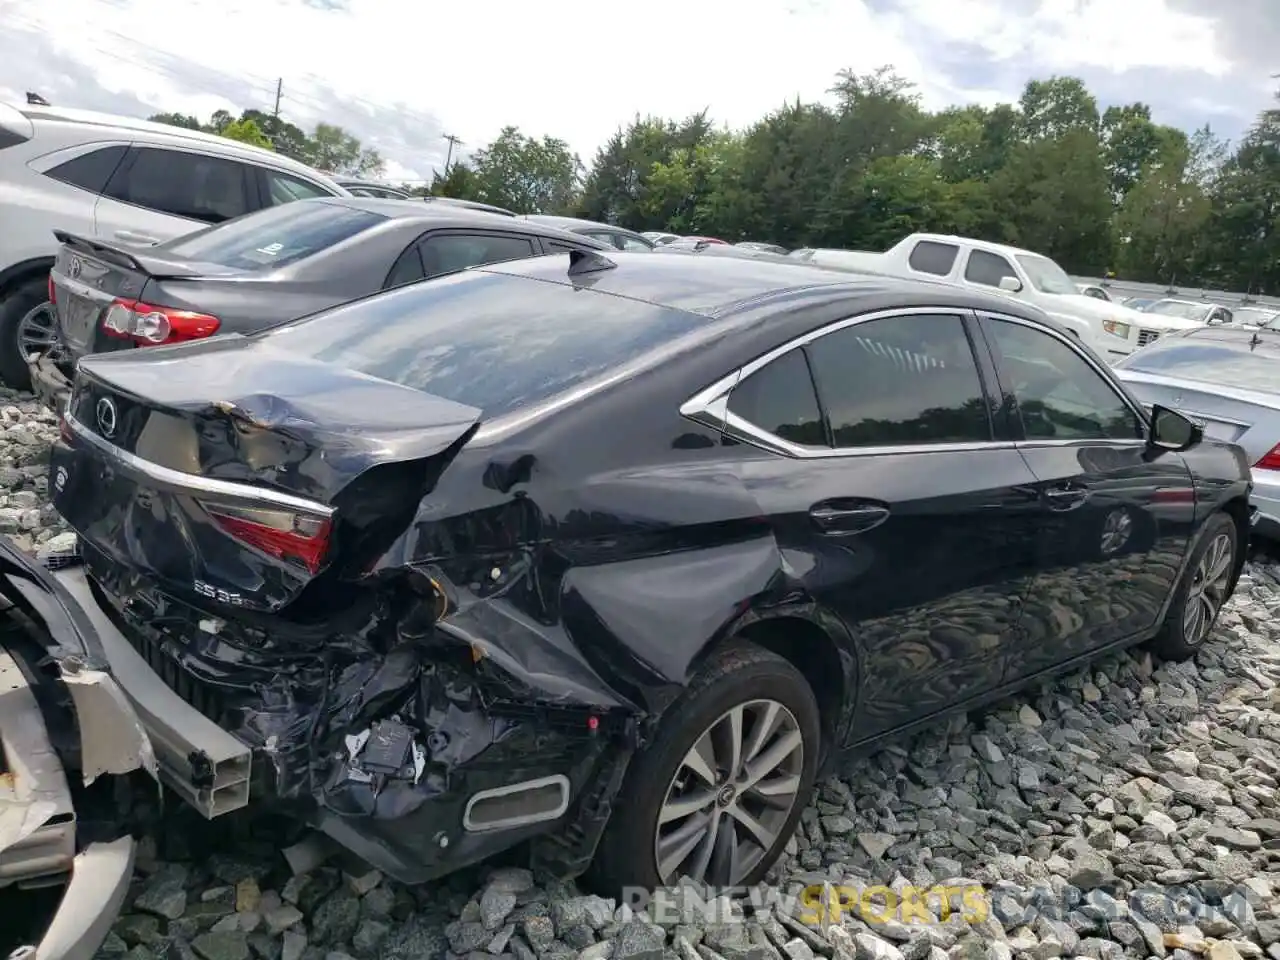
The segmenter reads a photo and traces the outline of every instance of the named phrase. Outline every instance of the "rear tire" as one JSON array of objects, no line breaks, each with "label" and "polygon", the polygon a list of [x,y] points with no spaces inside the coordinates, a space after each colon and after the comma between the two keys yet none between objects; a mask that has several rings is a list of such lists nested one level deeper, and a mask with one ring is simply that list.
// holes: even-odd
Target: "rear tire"
[{"label": "rear tire", "polygon": [[29,370],[23,356],[21,341],[22,322],[32,310],[48,302],[48,282],[45,274],[18,284],[0,302],[0,376],[7,385],[17,390],[31,390]]},{"label": "rear tire", "polygon": [[[681,875],[693,879],[700,864],[705,868],[700,881],[713,886],[748,885],[761,881],[782,852],[812,794],[821,745],[820,713],[813,691],[801,673],[781,656],[742,641],[715,654],[678,702],[663,717],[654,740],[632,763],[586,880],[598,889],[616,896],[626,887],[656,888],[674,884]],[[734,729],[739,733],[738,776],[728,771]],[[688,847],[685,859],[673,852]],[[665,863],[659,864],[659,843]]]},{"label": "rear tire", "polygon": [[1151,651],[1163,660],[1182,661],[1193,657],[1210,634],[1222,607],[1228,600],[1238,554],[1241,548],[1239,534],[1233,518],[1224,513],[1216,513],[1208,519],[1179,582],[1176,594],[1160,633],[1151,642]]}]

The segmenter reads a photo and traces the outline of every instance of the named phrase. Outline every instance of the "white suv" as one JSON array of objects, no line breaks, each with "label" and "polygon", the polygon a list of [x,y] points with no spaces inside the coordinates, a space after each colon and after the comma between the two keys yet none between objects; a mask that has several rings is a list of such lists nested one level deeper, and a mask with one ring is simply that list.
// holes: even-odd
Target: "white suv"
[{"label": "white suv", "polygon": [[307,197],[350,195],[327,176],[278,154],[211,134],[135,119],[54,107],[0,105],[0,377],[12,387],[28,388],[27,356],[44,351],[53,341],[52,311],[47,309],[48,273],[58,247],[54,229],[112,244],[148,244],[163,241],[260,208]]}]

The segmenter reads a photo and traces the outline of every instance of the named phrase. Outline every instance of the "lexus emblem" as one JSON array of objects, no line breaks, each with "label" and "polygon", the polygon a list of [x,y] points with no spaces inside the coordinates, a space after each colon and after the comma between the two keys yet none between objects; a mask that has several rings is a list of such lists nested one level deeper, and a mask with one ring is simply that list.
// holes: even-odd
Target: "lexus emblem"
[{"label": "lexus emblem", "polygon": [[68,274],[73,279],[79,278],[83,268],[82,261],[77,257],[72,257],[69,262],[68,267]]},{"label": "lexus emblem", "polygon": [[97,422],[101,433],[104,437],[109,439],[113,437],[117,428],[117,413],[115,405],[109,397],[103,397],[97,403],[95,410]]}]

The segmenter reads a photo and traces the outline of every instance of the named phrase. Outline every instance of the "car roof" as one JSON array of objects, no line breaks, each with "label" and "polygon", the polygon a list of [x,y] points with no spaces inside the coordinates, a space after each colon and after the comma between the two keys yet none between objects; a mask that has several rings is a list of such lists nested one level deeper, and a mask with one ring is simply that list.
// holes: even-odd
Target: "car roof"
[{"label": "car roof", "polygon": [[336,183],[333,177],[276,152],[215,134],[148,120],[88,110],[54,106],[25,105],[13,107],[33,123],[46,122],[75,124],[136,134],[144,134],[153,139],[173,143],[207,144],[224,153],[235,154],[284,169],[291,169],[306,173],[311,178],[322,177]]},{"label": "car roof", "polygon": [[611,249],[601,257],[616,266],[571,277],[566,255],[551,255],[485,266],[477,269],[557,283],[584,286],[597,291],[715,318],[741,313],[808,292],[865,297],[869,309],[876,309],[878,301],[917,297],[924,304],[991,311],[1038,321],[1053,329],[1059,329],[1041,310],[1011,298],[930,281],[837,271],[783,259],[769,260],[748,257],[656,256],[648,252],[628,252]]},{"label": "car roof", "polygon": [[438,227],[479,227],[572,241],[580,245],[606,246],[599,241],[545,224],[525,222],[518,218],[510,218],[460,205],[424,203],[417,199],[397,199],[353,196],[341,197],[307,198],[294,203],[326,203],[370,212],[392,220],[409,220]]},{"label": "car roof", "polygon": [[586,219],[555,215],[535,214],[529,214],[523,218],[534,222],[557,226],[571,230],[576,227],[590,227],[611,230],[623,233],[644,236],[627,228],[601,222]]}]

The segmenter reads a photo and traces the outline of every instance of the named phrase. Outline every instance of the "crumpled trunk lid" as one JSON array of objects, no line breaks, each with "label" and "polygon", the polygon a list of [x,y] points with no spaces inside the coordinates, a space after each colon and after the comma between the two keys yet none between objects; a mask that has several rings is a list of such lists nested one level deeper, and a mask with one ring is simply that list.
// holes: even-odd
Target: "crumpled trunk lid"
[{"label": "crumpled trunk lid", "polygon": [[[290,603],[306,585],[363,541],[369,525],[412,507],[478,425],[481,411],[345,368],[281,352],[237,335],[195,344],[84,358],[51,461],[52,502],[94,554],[181,596],[271,613]],[[293,550],[298,530],[325,537],[322,554],[275,555],[282,541]],[[356,480],[378,470],[399,469],[395,484],[367,483],[357,497]]]}]

